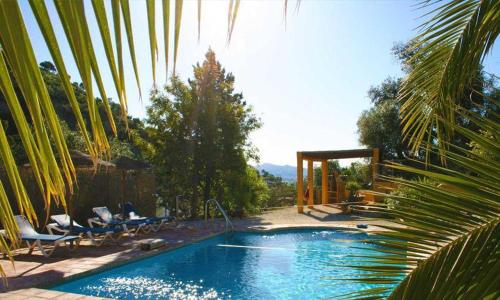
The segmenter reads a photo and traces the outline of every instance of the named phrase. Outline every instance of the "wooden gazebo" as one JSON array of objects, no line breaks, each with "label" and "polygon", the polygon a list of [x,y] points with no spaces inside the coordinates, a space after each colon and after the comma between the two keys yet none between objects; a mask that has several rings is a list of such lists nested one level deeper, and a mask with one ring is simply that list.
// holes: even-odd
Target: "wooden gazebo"
[{"label": "wooden gazebo", "polygon": [[366,158],[371,157],[373,181],[374,183],[378,173],[379,151],[378,147],[373,149],[361,149],[345,150],[323,151],[301,151],[297,152],[297,205],[299,213],[303,213],[304,198],[303,175],[303,162],[305,159],[308,163],[307,168],[307,184],[309,192],[307,201],[308,206],[312,208],[314,204],[313,179],[313,162],[317,161],[321,162],[322,174],[322,187],[321,192],[322,204],[328,204],[328,160],[333,159]]}]

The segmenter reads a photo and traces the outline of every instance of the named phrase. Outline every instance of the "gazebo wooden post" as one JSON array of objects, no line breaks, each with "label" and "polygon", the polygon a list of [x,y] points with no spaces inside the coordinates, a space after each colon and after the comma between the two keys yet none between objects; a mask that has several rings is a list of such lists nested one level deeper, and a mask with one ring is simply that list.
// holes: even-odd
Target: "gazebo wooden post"
[{"label": "gazebo wooden post", "polygon": [[298,213],[303,213],[304,194],[303,187],[303,161],[302,154],[301,152],[297,152],[297,205]]},{"label": "gazebo wooden post", "polygon": [[308,161],[308,171],[307,169],[308,175],[308,208],[312,209],[314,204],[314,186],[313,175],[314,177],[313,161],[314,160],[310,159]]},{"label": "gazebo wooden post", "polygon": [[379,170],[379,158],[380,152],[378,148],[374,148],[373,151],[371,163],[372,165],[372,188],[375,188],[376,184],[376,180],[378,176]]},{"label": "gazebo wooden post", "polygon": [[322,160],[322,166],[321,164],[322,172],[322,204],[328,204],[328,171],[327,160]]},{"label": "gazebo wooden post", "polygon": [[[321,195],[322,193],[321,202],[323,204],[328,204],[329,199],[328,190],[328,160],[331,159],[366,158],[372,158],[372,164],[373,189],[376,189],[377,180],[379,171],[379,160],[380,152],[378,148],[372,149],[359,149],[343,150],[321,151],[303,151],[297,152],[297,204],[299,213],[303,213],[304,198],[303,175],[303,161],[307,159],[308,165],[307,179],[308,195],[307,204],[309,208],[313,208],[314,202],[314,175],[313,162],[317,161],[322,163],[322,173],[321,177],[322,185]],[[336,178],[335,182],[336,186],[336,192],[337,196],[335,202],[340,202],[344,198],[345,186],[344,182]]]}]

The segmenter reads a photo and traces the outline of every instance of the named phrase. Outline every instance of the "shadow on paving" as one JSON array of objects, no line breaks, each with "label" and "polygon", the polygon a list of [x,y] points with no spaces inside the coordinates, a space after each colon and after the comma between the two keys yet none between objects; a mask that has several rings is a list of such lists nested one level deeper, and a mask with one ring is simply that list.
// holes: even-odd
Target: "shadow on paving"
[{"label": "shadow on paving", "polygon": [[329,226],[334,225],[338,222],[357,223],[361,221],[366,217],[362,214],[355,214],[345,213],[335,205],[319,205],[309,209],[306,204],[304,207],[304,213],[297,213],[297,207],[290,207],[278,210],[265,212],[260,215],[250,217],[246,219],[236,219],[232,222],[239,228],[251,227],[258,228],[266,228],[266,226],[271,226],[285,224],[290,225],[295,224],[299,225],[318,226],[328,225]]}]

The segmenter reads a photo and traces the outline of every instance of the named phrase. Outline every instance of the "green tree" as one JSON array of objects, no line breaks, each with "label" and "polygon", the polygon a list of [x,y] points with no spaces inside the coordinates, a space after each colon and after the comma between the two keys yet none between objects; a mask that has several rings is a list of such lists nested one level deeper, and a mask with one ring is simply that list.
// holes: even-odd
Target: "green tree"
[{"label": "green tree", "polygon": [[349,167],[343,168],[341,174],[346,176],[346,182],[355,182],[361,186],[361,187],[366,188],[370,186],[368,186],[372,181],[372,172],[371,165],[367,163],[357,162],[353,162]]},{"label": "green tree", "polygon": [[[336,172],[340,174],[342,171],[342,169],[340,165],[338,160],[329,160],[327,163],[327,174],[329,175],[333,175],[335,171]],[[321,186],[322,180],[322,172],[321,167],[316,167],[315,166],[313,175],[314,177],[314,185],[318,187]]]},{"label": "green tree", "polygon": [[[121,105],[110,100],[109,105],[111,109],[112,115],[115,120],[116,134],[108,123],[104,124],[104,131],[110,143],[110,159],[112,160],[120,156],[125,156],[136,159],[146,159],[147,155],[142,151],[147,149],[147,135],[144,124],[141,120],[127,116],[127,122],[125,122],[121,116]],[[54,108],[59,118],[62,134],[69,150],[78,150],[86,153],[88,150],[84,137],[78,127],[77,121],[70,105],[59,75],[53,64],[47,61],[43,61],[39,66],[43,80],[46,86]],[[4,122],[6,133],[11,145],[15,150],[13,153],[16,160],[17,164],[23,164],[28,162],[28,158],[25,152],[14,121],[11,116],[6,100],[2,94],[0,94],[0,117]],[[89,122],[92,121],[88,117],[88,105],[86,101],[86,91],[82,84],[74,82],[72,88],[81,110],[85,116],[84,121]],[[102,117],[105,118],[106,112],[103,101],[96,97],[96,104]],[[18,98],[22,99],[23,95],[19,89],[15,89]],[[28,118],[29,114],[28,108],[25,105],[24,109],[24,113]],[[31,121],[28,125],[32,126]]]},{"label": "green tree", "polygon": [[449,127],[456,122],[455,104],[462,105],[466,102],[470,102],[468,90],[476,84],[481,70],[481,61],[492,48],[498,35],[498,25],[500,21],[500,8],[498,1],[492,0],[482,1],[470,0],[460,1],[424,1],[422,7],[429,10],[426,21],[420,26],[421,32],[414,40],[412,45],[408,47],[406,53],[410,55],[405,64],[410,68],[397,97],[404,103],[401,108],[402,118],[404,124],[403,131],[414,151],[417,151],[423,142],[436,137],[434,142],[438,144],[442,155],[454,137],[454,131]]},{"label": "green tree", "polygon": [[262,125],[252,112],[252,108],[243,100],[243,94],[234,92],[234,75],[227,73],[217,60],[213,51],[209,50],[203,63],[194,65],[192,78],[186,84],[176,77],[172,78],[170,84],[162,91],[153,92],[151,99],[152,104],[148,109],[147,123],[152,127],[150,138],[155,148],[153,161],[157,168],[160,183],[166,196],[171,199],[178,194],[183,194],[190,199],[192,216],[198,216],[201,201],[215,197],[234,212],[239,213],[250,210],[260,202],[259,197],[241,195],[242,190],[260,189],[249,184],[257,181],[253,172],[248,170],[247,159],[255,156],[248,138],[250,133]]},{"label": "green tree", "polygon": [[408,148],[403,140],[401,128],[400,107],[400,103],[397,99],[397,92],[402,81],[388,78],[379,86],[370,88],[368,95],[374,106],[368,110],[363,111],[357,122],[360,143],[371,148],[379,148],[381,151],[381,160],[402,160],[409,156]]},{"label": "green tree", "polygon": [[[370,109],[363,111],[357,122],[359,142],[371,148],[379,148],[381,152],[381,159],[402,162],[411,156],[422,158],[427,154],[423,150],[413,151],[408,143],[409,137],[405,136],[402,123],[403,119],[401,108],[405,101],[397,97],[402,85],[402,78],[394,79],[389,77],[380,84],[369,89],[368,96],[373,105]],[[498,106],[490,99],[497,99],[500,92],[497,85],[495,76],[485,74],[480,68],[474,75],[470,86],[464,87],[464,94],[455,102],[463,108],[472,112],[476,112],[484,116],[498,113]],[[400,60],[401,68],[404,72],[412,72],[418,62],[414,57],[417,51],[416,42],[413,40],[407,43],[400,43],[395,45],[392,50],[394,56]],[[455,117],[456,124],[477,131],[477,125],[458,113]],[[466,147],[470,140],[462,135],[457,133],[450,138],[455,146]],[[433,153],[427,159],[434,162],[438,161],[439,157]],[[430,139],[434,144],[439,141]],[[436,127],[431,131],[436,132]]]},{"label": "green tree", "polygon": [[295,182],[286,182],[279,176],[275,176],[265,170],[262,170],[261,173],[263,179],[267,185],[269,192],[269,196],[266,201],[261,207],[266,208],[280,207],[294,205],[294,200],[296,196],[296,186]]}]

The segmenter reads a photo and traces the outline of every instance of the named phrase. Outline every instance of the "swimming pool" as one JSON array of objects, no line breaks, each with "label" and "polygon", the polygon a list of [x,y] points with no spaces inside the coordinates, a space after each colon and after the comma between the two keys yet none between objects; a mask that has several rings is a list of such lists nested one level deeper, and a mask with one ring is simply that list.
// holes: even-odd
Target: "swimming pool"
[{"label": "swimming pool", "polygon": [[374,247],[362,242],[368,235],[359,232],[335,230],[304,229],[262,233],[234,233],[231,237],[219,236],[180,248],[58,285],[51,289],[55,290],[104,297],[124,299],[308,299],[320,299],[350,292],[369,287],[365,284],[338,282],[331,281],[327,278],[343,278],[354,275],[359,271],[337,266],[357,264],[355,260],[347,255],[366,254],[373,251],[352,248],[352,246]]}]

